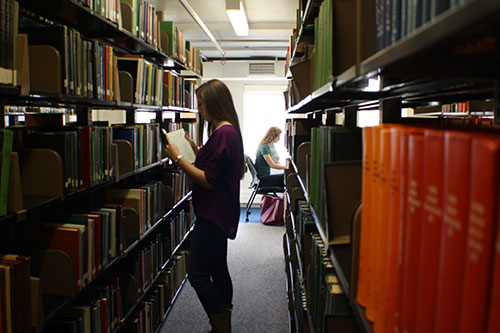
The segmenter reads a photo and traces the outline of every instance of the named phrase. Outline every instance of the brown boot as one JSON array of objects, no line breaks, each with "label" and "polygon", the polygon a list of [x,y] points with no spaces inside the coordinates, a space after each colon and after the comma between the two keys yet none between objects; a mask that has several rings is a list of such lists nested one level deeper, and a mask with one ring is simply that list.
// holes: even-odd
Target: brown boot
[{"label": "brown boot", "polygon": [[231,333],[230,312],[231,311],[226,311],[226,312],[219,314],[214,315],[210,317],[210,321],[212,328],[211,332],[214,333]]},{"label": "brown boot", "polygon": [[231,316],[233,305],[231,304],[225,304],[224,307],[225,311],[229,313],[229,323],[231,327]]}]

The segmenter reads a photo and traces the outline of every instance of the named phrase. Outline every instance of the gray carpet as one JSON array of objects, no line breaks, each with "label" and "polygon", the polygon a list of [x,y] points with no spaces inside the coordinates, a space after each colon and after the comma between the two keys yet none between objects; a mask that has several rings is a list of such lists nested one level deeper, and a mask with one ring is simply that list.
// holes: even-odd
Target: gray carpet
[{"label": "gray carpet", "polygon": [[[284,333],[289,332],[282,239],[285,230],[283,226],[279,227],[267,226],[257,223],[240,223],[237,238],[229,243],[228,265],[233,281],[234,291],[232,321],[232,333],[252,333],[257,332]],[[210,330],[210,325],[201,305],[191,285],[187,281],[183,288],[160,332],[191,333],[206,332]]]}]

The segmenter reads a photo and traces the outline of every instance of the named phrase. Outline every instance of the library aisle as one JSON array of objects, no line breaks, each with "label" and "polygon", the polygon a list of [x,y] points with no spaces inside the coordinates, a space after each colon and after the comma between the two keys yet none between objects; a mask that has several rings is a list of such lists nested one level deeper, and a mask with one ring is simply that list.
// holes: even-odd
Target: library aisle
[{"label": "library aisle", "polygon": [[[266,226],[259,223],[243,223],[239,225],[238,235],[235,240],[229,242],[228,265],[233,279],[234,295],[234,310],[232,314],[232,333],[260,332],[279,333],[289,332],[288,323],[286,289],[282,241],[285,227]],[[192,287],[187,280],[160,333],[193,333],[206,332],[210,330],[210,325],[201,305]]]}]

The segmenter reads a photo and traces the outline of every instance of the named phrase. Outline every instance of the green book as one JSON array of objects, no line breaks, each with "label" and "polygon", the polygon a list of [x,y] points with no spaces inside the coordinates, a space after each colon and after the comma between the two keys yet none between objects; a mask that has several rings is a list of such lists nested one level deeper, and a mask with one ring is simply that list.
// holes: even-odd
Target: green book
[{"label": "green book", "polygon": [[8,192],[10,173],[10,165],[12,148],[14,132],[10,130],[6,129],[0,129],[0,149],[1,147],[0,157],[0,216],[4,216],[7,215],[8,196]]},{"label": "green book", "polygon": [[177,56],[176,52],[177,50],[177,36],[175,32],[175,25],[173,21],[161,21],[160,24],[160,30],[161,32],[165,32],[168,36],[168,46],[167,50],[163,50],[167,53],[168,56],[176,57]]}]

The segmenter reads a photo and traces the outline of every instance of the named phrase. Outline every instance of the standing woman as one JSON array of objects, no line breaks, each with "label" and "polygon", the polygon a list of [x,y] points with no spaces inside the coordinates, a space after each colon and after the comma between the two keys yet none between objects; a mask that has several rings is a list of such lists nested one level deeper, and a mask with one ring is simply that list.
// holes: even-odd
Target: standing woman
[{"label": "standing woman", "polygon": [[228,240],[236,237],[240,213],[240,181],[244,173],[244,159],[242,138],[238,118],[230,91],[224,83],[218,80],[212,80],[200,86],[197,90],[198,110],[200,114],[209,124],[209,138],[205,145],[198,150],[194,142],[188,138],[196,154],[194,166],[182,157],[177,146],[173,144],[166,144],[166,155],[193,180],[193,204],[196,220],[191,236],[188,278],[210,320],[214,333],[231,332],[230,315],[232,305],[233,287],[227,264],[227,250]]}]

